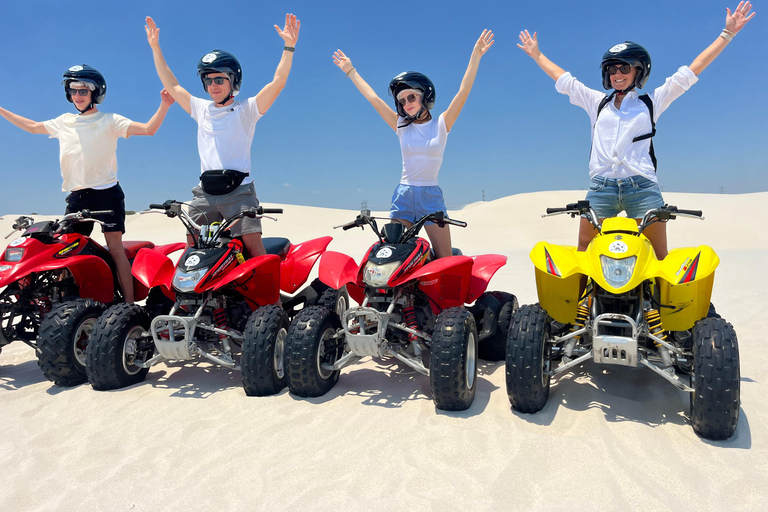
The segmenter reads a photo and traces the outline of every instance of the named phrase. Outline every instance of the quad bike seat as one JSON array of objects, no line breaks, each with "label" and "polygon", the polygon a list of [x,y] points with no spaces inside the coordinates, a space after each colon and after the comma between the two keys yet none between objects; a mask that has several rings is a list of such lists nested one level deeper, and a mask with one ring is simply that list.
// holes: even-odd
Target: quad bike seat
[{"label": "quad bike seat", "polygon": [[[149,241],[122,241],[123,245],[126,255],[129,260],[135,258],[139,250],[143,248],[154,248],[155,244]],[[106,245],[104,249],[108,249]]]},{"label": "quad bike seat", "polygon": [[291,245],[290,241],[286,238],[276,237],[269,237],[261,239],[266,250],[266,254],[278,255],[281,259],[285,257],[290,249]]},{"label": "quad bike seat", "polygon": [[[462,251],[458,248],[454,247],[452,247],[452,256],[458,256],[463,255]],[[430,252],[430,257],[431,261],[436,259],[434,251],[431,247]]]}]

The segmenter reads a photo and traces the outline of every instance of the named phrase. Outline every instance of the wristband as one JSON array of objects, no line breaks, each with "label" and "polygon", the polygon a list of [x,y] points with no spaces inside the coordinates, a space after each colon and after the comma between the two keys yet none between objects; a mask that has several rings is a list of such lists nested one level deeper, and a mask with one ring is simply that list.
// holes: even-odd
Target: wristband
[{"label": "wristband", "polygon": [[726,29],[723,29],[723,30],[720,35],[720,36],[728,42],[732,40],[735,33],[732,32]]},{"label": "wristband", "polygon": [[295,47],[288,46],[284,46],[284,50],[286,51],[293,52],[295,51]]},{"label": "wristband", "polygon": [[357,69],[353,67],[353,68],[350,69],[346,74],[346,75],[348,78],[351,72],[356,70]]}]

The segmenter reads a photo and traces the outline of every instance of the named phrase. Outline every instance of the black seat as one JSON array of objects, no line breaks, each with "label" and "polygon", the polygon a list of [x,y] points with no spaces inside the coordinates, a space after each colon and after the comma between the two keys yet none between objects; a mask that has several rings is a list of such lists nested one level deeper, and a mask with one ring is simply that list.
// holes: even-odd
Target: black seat
[{"label": "black seat", "polygon": [[266,254],[270,254],[277,255],[283,258],[287,255],[291,245],[290,241],[286,238],[274,237],[268,237],[262,239],[266,252]]},{"label": "black seat", "polygon": [[[454,247],[452,247],[452,256],[456,256],[463,255],[462,251],[458,248]],[[436,259],[435,256],[434,250],[432,247],[430,250],[430,255],[432,260]]]}]

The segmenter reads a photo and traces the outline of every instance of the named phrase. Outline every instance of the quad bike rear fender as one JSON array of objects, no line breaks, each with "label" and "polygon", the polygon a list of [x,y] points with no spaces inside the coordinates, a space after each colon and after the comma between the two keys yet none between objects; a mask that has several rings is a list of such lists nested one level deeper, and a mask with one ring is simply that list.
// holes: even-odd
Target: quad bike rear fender
[{"label": "quad bike rear fender", "polygon": [[307,241],[296,245],[292,245],[287,255],[280,265],[280,289],[287,293],[294,293],[306,282],[313,267],[316,261],[325,250],[332,240],[331,236],[326,236]]},{"label": "quad bike rear fender", "polygon": [[490,280],[499,268],[507,263],[507,256],[493,254],[471,257],[474,261],[471,273],[469,292],[464,302],[471,303],[478,299],[486,290]]}]

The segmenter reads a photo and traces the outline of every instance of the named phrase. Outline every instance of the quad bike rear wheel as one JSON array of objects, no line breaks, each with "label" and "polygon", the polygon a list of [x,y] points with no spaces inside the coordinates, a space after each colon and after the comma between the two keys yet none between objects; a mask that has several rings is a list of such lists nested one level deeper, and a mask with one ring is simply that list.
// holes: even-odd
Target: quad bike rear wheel
[{"label": "quad bike rear wheel", "polygon": [[109,390],[121,388],[144,381],[149,370],[136,365],[137,362],[145,362],[154,355],[154,343],[149,333],[150,319],[144,308],[135,304],[118,304],[106,310],[94,327],[87,355],[87,377],[93,388],[97,390]]},{"label": "quad bike rear wheel", "polygon": [[478,336],[473,315],[465,307],[456,307],[443,310],[437,317],[432,337],[430,361],[430,384],[435,405],[439,410],[458,411],[469,409],[474,399],[477,386],[477,370]]},{"label": "quad bike rear wheel", "polygon": [[291,323],[286,341],[285,364],[288,388],[292,394],[302,397],[318,397],[328,392],[338,381],[340,371],[329,368],[342,356],[344,345],[344,338],[335,338],[341,327],[338,316],[329,308],[318,306],[311,306],[301,310]]},{"label": "quad bike rear wheel", "polygon": [[513,317],[507,340],[506,363],[506,378],[507,394],[513,409],[523,413],[534,413],[543,409],[549,399],[550,385],[548,346],[548,342],[551,337],[551,320],[545,310],[537,305],[523,305]]},{"label": "quad bike rear wheel", "polygon": [[266,396],[278,393],[286,386],[286,380],[284,360],[285,348],[285,342],[289,326],[288,316],[281,306],[269,305],[257,309],[249,317],[245,331],[245,340],[242,346],[241,367],[243,387],[247,396]]},{"label": "quad bike rear wheel", "polygon": [[691,423],[696,434],[703,438],[711,440],[722,440],[730,438],[734,433],[738,424],[740,401],[740,373],[738,344],[736,334],[731,324],[719,317],[709,317],[696,322],[692,331],[694,360],[694,367],[691,376],[691,386],[694,390],[690,397],[691,409]]},{"label": "quad bike rear wheel", "polygon": [[96,321],[106,308],[103,304],[91,299],[78,299],[57,304],[42,318],[37,343],[39,349],[38,356],[38,364],[45,377],[59,386],[70,387],[86,382],[86,349]]}]

